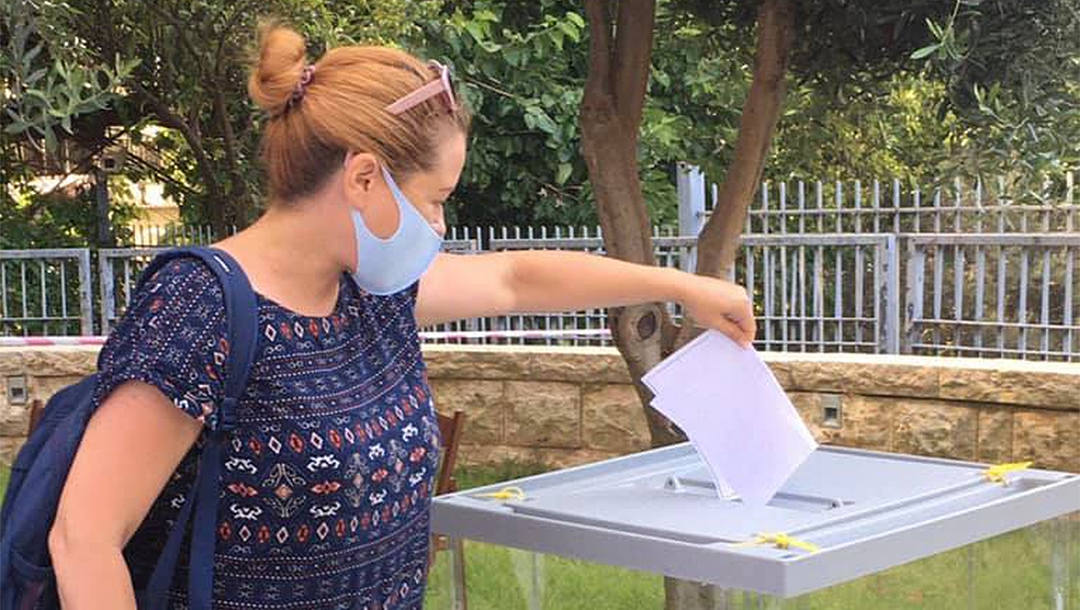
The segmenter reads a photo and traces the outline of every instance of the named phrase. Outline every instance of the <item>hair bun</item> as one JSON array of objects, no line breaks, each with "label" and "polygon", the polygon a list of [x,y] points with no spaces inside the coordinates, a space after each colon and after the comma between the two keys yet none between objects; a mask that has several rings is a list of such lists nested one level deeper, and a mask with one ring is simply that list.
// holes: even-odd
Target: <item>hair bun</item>
[{"label": "hair bun", "polygon": [[286,108],[305,67],[305,42],[302,36],[292,29],[275,22],[263,24],[259,29],[257,61],[252,71],[248,85],[249,94],[258,106],[272,116],[282,113]]}]

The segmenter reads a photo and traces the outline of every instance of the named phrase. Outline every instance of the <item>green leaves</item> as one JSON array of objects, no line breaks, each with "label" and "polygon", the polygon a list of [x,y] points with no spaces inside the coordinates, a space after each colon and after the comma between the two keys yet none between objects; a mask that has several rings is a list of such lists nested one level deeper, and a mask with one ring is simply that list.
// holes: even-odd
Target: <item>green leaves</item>
[{"label": "green leaves", "polygon": [[[14,0],[2,5],[5,31],[12,31],[0,59],[14,103],[6,103],[5,130],[32,144],[54,149],[65,137],[100,142],[102,129],[114,132],[149,125],[162,126],[167,147],[152,146],[149,170],[129,165],[124,168],[136,178],[151,170],[155,181],[164,182],[167,194],[176,198],[186,219],[202,223],[227,219],[240,224],[250,220],[264,189],[258,159],[258,128],[264,118],[247,96],[248,53],[254,37],[256,16],[272,13],[296,25],[309,41],[314,57],[332,46],[355,43],[415,46],[422,38],[421,24],[441,17],[442,0],[192,0],[159,4],[137,0],[73,0],[61,3]],[[74,133],[89,128],[97,133]],[[95,120],[79,119],[97,113]]]},{"label": "green leaves", "polygon": [[938,51],[942,47],[938,42],[921,48],[915,51],[910,55],[911,59],[922,59],[927,57]]},{"label": "green leaves", "polygon": [[[260,116],[245,94],[246,50],[251,41],[255,11],[275,12],[301,27],[315,57],[331,46],[355,43],[394,44],[452,64],[461,96],[475,113],[470,153],[458,197],[457,221],[473,224],[595,224],[596,218],[580,151],[579,108],[587,69],[588,29],[578,0],[444,2],[440,0],[274,0],[244,4],[228,0],[194,0],[170,4],[176,13],[165,13],[140,0],[111,0],[111,17],[103,22],[97,0],[50,3],[10,0],[0,7],[6,34],[0,59],[9,93],[4,102],[4,133],[51,147],[80,129],[81,118],[105,110],[124,127],[163,123],[144,99],[134,97],[137,87],[153,93],[172,114],[196,129],[210,170],[201,169],[191,145],[178,131],[165,129],[148,138],[160,164],[167,191],[179,199],[186,218],[205,223],[215,206],[238,206],[231,198],[210,202],[210,181],[259,199],[264,188],[257,163]],[[829,2],[803,12],[792,55],[788,94],[766,169],[768,177],[829,178],[838,176],[922,179],[953,171],[1050,171],[1079,163],[1080,99],[1080,55],[1072,38],[1077,18],[1068,0],[992,3],[970,0],[947,2]],[[759,2],[710,3],[659,1],[651,72],[638,153],[641,179],[654,222],[674,221],[673,163],[682,160],[698,163],[715,180],[724,175],[733,149],[754,59],[754,16]],[[233,131],[236,163],[228,162],[225,134]],[[216,116],[212,100],[222,94],[228,121]],[[193,41],[194,55],[184,48],[183,38]]]},{"label": "green leaves", "polygon": [[923,60],[926,71],[945,84],[948,102],[965,127],[960,140],[966,141],[972,150],[963,158],[961,171],[986,174],[1053,173],[1076,167],[1080,155],[1075,143],[1080,137],[1080,88],[1075,77],[1080,65],[1080,49],[1075,42],[1075,33],[1080,27],[1080,16],[1071,0],[995,3],[992,10],[977,0],[957,0],[950,15],[942,21],[927,19],[925,28],[935,42],[912,53],[912,58]]},{"label": "green leaves", "polygon": [[584,185],[587,173],[580,155],[577,118],[584,81],[585,23],[579,4],[564,0],[542,0],[527,10],[510,10],[502,0],[481,0],[455,10],[444,23],[429,22],[423,55],[448,58],[459,77],[459,89],[475,114],[468,162],[457,195],[461,202],[454,210],[458,224],[595,224],[595,212]]},{"label": "green leaves", "polygon": [[524,118],[525,125],[530,129],[538,129],[548,134],[556,134],[558,130],[558,126],[550,116],[538,105],[531,105],[526,107]]},{"label": "green leaves", "polygon": [[[566,20],[558,22],[558,29],[564,33],[572,42],[576,43],[580,42],[583,28],[579,25],[577,25],[571,20],[568,17]],[[571,13],[568,15],[573,15],[579,19],[581,18],[575,14]]]},{"label": "green leaves", "polygon": [[565,184],[569,179],[573,171],[573,165],[569,163],[559,163],[556,178],[556,183],[561,186]]},{"label": "green leaves", "polygon": [[103,65],[81,65],[69,58],[65,52],[53,53],[39,28],[39,16],[34,5],[24,0],[16,0],[4,10],[4,29],[12,33],[4,50],[2,66],[6,75],[6,85],[10,98],[4,106],[10,120],[3,131],[12,136],[28,135],[32,144],[43,140],[46,151],[52,152],[57,149],[60,131],[72,136],[73,120],[80,116],[104,109],[118,97],[117,88],[137,67],[138,60],[121,61],[117,58],[114,66]]}]

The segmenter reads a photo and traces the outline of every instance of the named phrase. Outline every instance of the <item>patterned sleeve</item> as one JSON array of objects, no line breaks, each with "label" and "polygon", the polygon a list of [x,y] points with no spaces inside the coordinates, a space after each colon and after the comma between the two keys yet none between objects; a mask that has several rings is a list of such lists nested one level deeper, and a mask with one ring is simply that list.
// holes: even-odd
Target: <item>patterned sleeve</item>
[{"label": "patterned sleeve", "polygon": [[99,356],[97,397],[100,401],[125,381],[140,381],[155,386],[179,408],[212,429],[217,426],[217,407],[224,398],[224,367],[228,349],[224,293],[213,271],[198,259],[183,258],[169,262],[152,277],[134,297],[127,311],[108,339]]}]

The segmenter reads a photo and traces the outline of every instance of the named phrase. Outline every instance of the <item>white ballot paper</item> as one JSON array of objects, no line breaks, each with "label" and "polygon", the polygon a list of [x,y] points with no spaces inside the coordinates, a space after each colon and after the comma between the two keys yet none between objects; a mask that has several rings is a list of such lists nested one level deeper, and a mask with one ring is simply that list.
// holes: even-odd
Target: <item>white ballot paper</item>
[{"label": "white ballot paper", "polygon": [[719,494],[724,498],[731,489],[747,504],[764,505],[772,498],[790,476],[817,447],[816,442],[766,364],[752,347],[743,348],[719,332],[707,331],[646,373],[643,380],[655,395],[652,405],[677,424],[686,434],[708,466]]}]

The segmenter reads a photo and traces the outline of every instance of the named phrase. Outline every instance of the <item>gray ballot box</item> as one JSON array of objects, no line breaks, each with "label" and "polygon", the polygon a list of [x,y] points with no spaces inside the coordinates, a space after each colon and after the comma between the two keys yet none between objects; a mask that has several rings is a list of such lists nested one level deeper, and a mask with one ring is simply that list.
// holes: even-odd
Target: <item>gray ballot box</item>
[{"label": "gray ballot box", "polygon": [[[540,555],[550,554],[644,571],[724,588],[732,608],[813,608],[815,596],[857,580],[962,547],[978,545],[1006,533],[1027,528],[1043,538],[1021,553],[997,554],[1014,565],[1045,564],[1046,576],[1018,594],[1027,608],[1077,609],[1080,582],[1076,520],[1080,510],[1080,475],[1036,469],[1015,470],[999,476],[986,464],[831,447],[818,448],[766,506],[750,506],[735,498],[720,498],[699,454],[688,443],[434,498],[432,530],[451,537],[511,547]],[[949,599],[966,601],[957,608],[1013,608],[977,602],[978,591],[956,592]],[[542,561],[532,560],[534,583],[542,579]],[[544,600],[534,592],[527,607],[539,608]],[[857,608],[878,608],[873,599],[862,599]],[[968,568],[976,572],[981,564],[973,554]],[[978,579],[973,572],[966,581],[973,590]],[[522,493],[498,493],[512,485]]]}]

